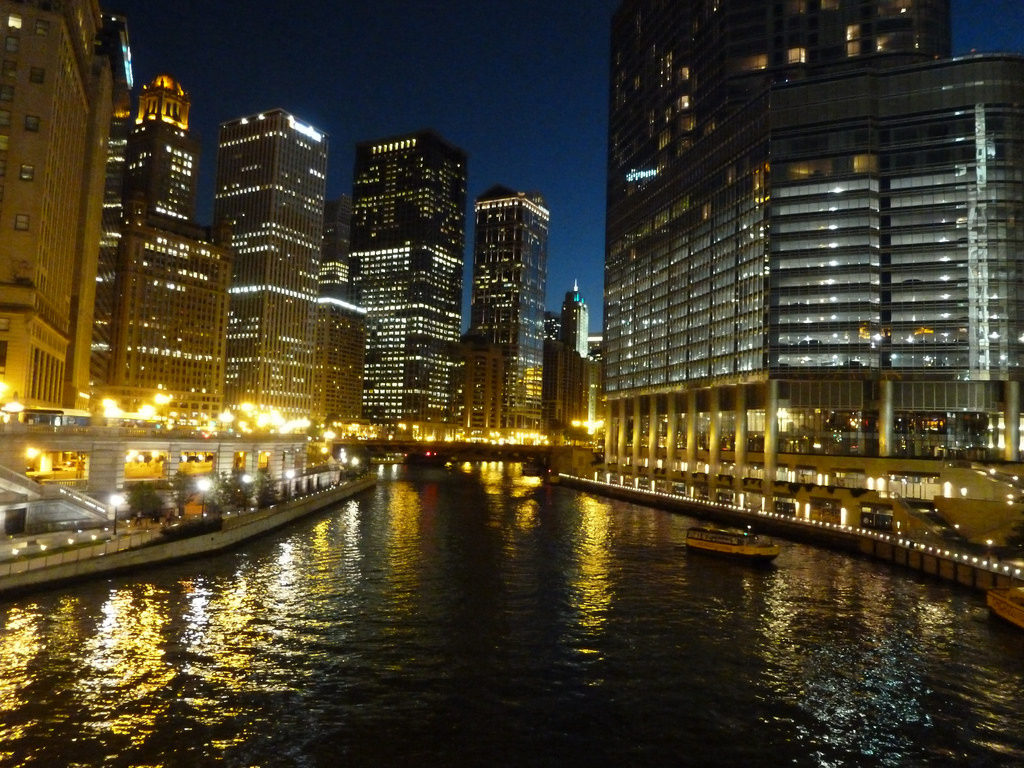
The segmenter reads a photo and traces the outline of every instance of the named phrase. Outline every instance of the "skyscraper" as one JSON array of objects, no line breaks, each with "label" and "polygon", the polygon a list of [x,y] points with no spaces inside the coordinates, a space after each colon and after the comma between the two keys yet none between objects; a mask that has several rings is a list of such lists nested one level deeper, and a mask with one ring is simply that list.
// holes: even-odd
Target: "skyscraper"
[{"label": "skyscraper", "polygon": [[104,385],[96,390],[124,410],[134,412],[148,405],[178,422],[205,425],[216,419],[222,409],[229,282],[231,273],[230,230],[223,222],[211,232],[193,222],[199,144],[189,131],[189,97],[173,77],[163,73],[142,89],[135,125],[128,136],[128,164],[115,266],[111,285],[100,284],[113,294],[110,327],[109,363]]},{"label": "skyscraper", "polygon": [[316,420],[330,425],[336,422],[350,422],[361,418],[366,344],[365,310],[333,297],[324,295],[319,298],[317,308],[313,415]]},{"label": "skyscraper", "polygon": [[349,195],[341,195],[338,199],[325,201],[323,244],[319,276],[320,295],[348,302],[351,298],[351,281],[349,260],[352,200]]},{"label": "skyscraper", "polygon": [[471,322],[471,332],[500,347],[505,357],[502,418],[504,428],[537,430],[540,426],[543,354],[543,321],[547,266],[548,212],[540,195],[518,192],[496,185],[477,198],[475,209],[475,232]]},{"label": "skyscraper", "polygon": [[111,327],[117,291],[116,273],[122,222],[124,181],[128,135],[131,127],[131,91],[134,81],[128,34],[127,20],[122,16],[104,13],[100,39],[101,49],[110,61],[113,84],[113,109],[107,146],[101,237],[97,268],[93,322],[93,333],[90,366],[90,383],[94,388],[106,382],[110,361]]},{"label": "skyscraper", "polygon": [[420,132],[357,145],[354,179],[351,261],[358,304],[366,308],[368,335],[363,415],[375,423],[418,422],[449,422],[455,415],[452,382],[460,333],[466,191],[466,154],[431,131]]},{"label": "skyscraper", "polygon": [[589,353],[588,339],[589,331],[589,314],[587,306],[583,300],[577,282],[574,286],[572,291],[566,293],[561,309],[560,338],[567,347],[575,352],[583,358],[587,357]]},{"label": "skyscraper", "polygon": [[327,149],[327,136],[282,110],[278,109],[221,124],[216,180],[215,219],[233,221],[234,264],[227,343],[226,398],[233,405],[249,404],[263,410],[275,410],[288,419],[308,419],[313,407],[313,354],[320,254],[322,245]]},{"label": "skyscraper", "polygon": [[135,124],[127,137],[124,183],[125,199],[138,196],[146,200],[148,212],[189,221],[194,220],[200,144],[189,129],[190,97],[173,77],[163,74],[142,87]]},{"label": "skyscraper", "polygon": [[0,378],[4,385],[0,399],[44,406],[86,406],[98,248],[102,208],[106,142],[112,108],[112,86],[109,60],[95,45],[102,21],[97,3],[73,0],[62,3],[29,3],[4,0],[0,2],[0,32],[6,42],[0,60]]},{"label": "skyscraper", "polygon": [[[990,56],[950,61],[948,0],[672,3],[626,0],[613,21],[606,271],[605,340],[609,469],[696,496],[809,514],[819,509],[851,521],[872,504],[892,509],[884,490],[893,479],[926,498],[949,495],[952,486],[938,457],[1019,459],[1023,279],[1013,257],[1021,238],[1024,164],[1009,148],[1024,137],[1022,59]],[[822,487],[796,494],[778,484],[795,479]],[[870,492],[856,500],[836,485]]]}]

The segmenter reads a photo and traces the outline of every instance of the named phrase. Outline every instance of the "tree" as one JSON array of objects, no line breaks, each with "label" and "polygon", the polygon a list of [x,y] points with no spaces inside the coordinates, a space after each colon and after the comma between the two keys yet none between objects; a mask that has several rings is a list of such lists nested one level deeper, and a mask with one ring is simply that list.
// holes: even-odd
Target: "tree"
[{"label": "tree", "polygon": [[257,507],[268,507],[278,502],[278,495],[275,483],[268,469],[262,467],[257,473],[253,484],[256,502]]},{"label": "tree", "polygon": [[139,482],[129,486],[127,490],[127,502],[132,514],[157,519],[163,507],[163,500],[157,491],[153,483],[147,482]]},{"label": "tree", "polygon": [[192,497],[195,490],[195,480],[193,476],[186,473],[179,469],[173,477],[170,484],[173,498],[177,511],[179,517],[183,517],[185,512],[185,506]]}]

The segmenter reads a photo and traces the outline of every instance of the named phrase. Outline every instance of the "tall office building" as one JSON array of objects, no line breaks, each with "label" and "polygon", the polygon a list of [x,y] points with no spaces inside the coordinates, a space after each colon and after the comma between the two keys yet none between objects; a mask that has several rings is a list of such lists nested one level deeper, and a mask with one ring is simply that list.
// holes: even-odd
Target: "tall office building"
[{"label": "tall office building", "polygon": [[172,76],[161,74],[143,89],[134,126],[127,139],[128,155],[116,267],[114,271],[109,360],[104,385],[97,389],[104,399],[113,399],[122,410],[134,412],[148,405],[178,422],[203,426],[216,419],[222,409],[229,282],[231,273],[230,228],[223,223],[211,231],[193,223],[199,144],[189,131],[189,98]]},{"label": "tall office building", "polygon": [[574,286],[572,291],[566,293],[561,310],[560,337],[569,349],[573,350],[583,358],[587,357],[589,353],[588,339],[589,333],[589,314],[587,306],[583,300],[577,282]]},{"label": "tall office building", "polygon": [[351,299],[351,281],[349,260],[352,201],[350,195],[341,195],[338,199],[325,201],[323,240],[319,277],[320,295],[347,302]]},{"label": "tall office building", "polygon": [[137,195],[146,200],[148,210],[155,214],[191,221],[195,214],[197,174],[200,150],[199,140],[189,130],[190,97],[176,80],[163,73],[142,88],[135,124],[127,138],[124,187],[126,199]]},{"label": "tall office building", "polygon": [[320,296],[317,307],[314,394],[313,415],[317,422],[331,425],[337,423],[358,420],[362,417],[362,400],[366,342],[365,310],[334,297]]},{"label": "tall office building", "polygon": [[112,83],[109,61],[96,44],[102,21],[97,3],[82,0],[53,3],[0,1],[0,34],[5,42],[0,58],[0,380],[4,385],[0,399],[11,400],[15,394],[23,405],[86,407],[98,246],[100,238],[106,146],[112,108]]},{"label": "tall office building", "polygon": [[544,301],[546,288],[548,226],[549,214],[540,195],[518,192],[496,185],[477,198],[475,209],[475,232],[471,319],[471,333],[481,336],[501,349],[505,359],[502,416],[502,428],[537,431],[541,424]]},{"label": "tall office building", "polygon": [[456,413],[452,383],[460,335],[466,192],[466,154],[431,131],[422,132],[358,144],[356,153],[351,240],[351,259],[358,304],[366,308],[368,337],[364,393],[364,416],[375,423],[418,422],[449,423]]},{"label": "tall office building", "polygon": [[308,419],[313,408],[313,357],[320,254],[322,246],[327,149],[326,135],[279,109],[221,124],[214,210],[215,220],[227,219],[233,223],[234,264],[227,343],[226,399],[233,405],[249,404],[265,411],[272,410],[289,419]]},{"label": "tall office building", "polygon": [[[1019,460],[1024,277],[1016,265],[1024,218],[1024,161],[1012,148],[1024,138],[1024,60],[983,55],[950,61],[948,0],[828,0],[767,3],[750,0],[692,3],[626,0],[614,17],[610,111],[605,328],[608,469],[626,477],[752,508],[834,514],[850,521],[873,504],[893,508],[885,489],[893,482],[923,498],[950,497],[953,485],[941,457]],[[842,486],[869,492],[855,500]],[[806,482],[798,494],[786,483]]]},{"label": "tall office building", "polygon": [[111,326],[117,292],[116,275],[123,211],[124,176],[128,135],[132,124],[131,103],[131,91],[134,82],[127,23],[123,16],[104,13],[100,39],[101,49],[110,62],[113,84],[113,108],[108,139],[102,217],[102,229],[97,268],[90,367],[90,384],[94,388],[106,383],[110,361]]}]

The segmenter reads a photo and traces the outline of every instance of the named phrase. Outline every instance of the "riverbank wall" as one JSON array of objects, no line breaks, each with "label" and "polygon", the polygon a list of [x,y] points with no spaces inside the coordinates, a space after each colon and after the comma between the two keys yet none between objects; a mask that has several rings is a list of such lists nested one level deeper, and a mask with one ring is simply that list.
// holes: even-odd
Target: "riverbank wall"
[{"label": "riverbank wall", "polygon": [[369,489],[376,484],[376,476],[371,474],[267,508],[223,518],[221,529],[165,542],[157,531],[141,534],[129,534],[96,545],[0,565],[0,598],[122,572],[133,571],[178,561],[213,555],[225,551]]},{"label": "riverbank wall", "polygon": [[1020,562],[1005,563],[971,552],[957,551],[954,547],[942,542],[932,543],[918,541],[889,533],[771,513],[758,512],[712,502],[653,491],[649,491],[562,474],[558,476],[561,484],[580,490],[713,521],[725,525],[739,527],[756,526],[758,532],[867,557],[980,591],[986,591],[993,587],[1024,586],[1024,568]]}]

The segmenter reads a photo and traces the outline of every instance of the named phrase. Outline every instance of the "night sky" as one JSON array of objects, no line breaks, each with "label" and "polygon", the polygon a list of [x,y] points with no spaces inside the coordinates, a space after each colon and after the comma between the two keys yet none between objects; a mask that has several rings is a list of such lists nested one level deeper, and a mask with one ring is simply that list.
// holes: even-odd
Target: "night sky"
[{"label": "night sky", "polygon": [[[375,0],[367,2],[309,0],[228,2],[213,0],[113,0],[101,4],[128,17],[137,88],[163,71],[176,77],[192,98],[192,127],[203,141],[199,211],[203,224],[211,218],[218,124],[279,106],[330,135],[328,197],[351,192],[354,143],[430,127],[469,153],[466,287],[467,306],[471,276],[472,200],[494,183],[544,194],[551,213],[547,307],[556,311],[576,278],[590,310],[592,331],[601,327],[603,271],[609,20],[619,0]],[[953,0],[956,54],[977,51],[1024,51],[1024,2],[1020,0]]]}]

